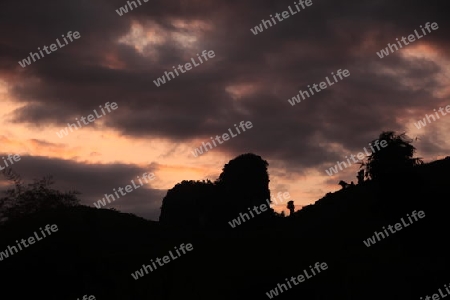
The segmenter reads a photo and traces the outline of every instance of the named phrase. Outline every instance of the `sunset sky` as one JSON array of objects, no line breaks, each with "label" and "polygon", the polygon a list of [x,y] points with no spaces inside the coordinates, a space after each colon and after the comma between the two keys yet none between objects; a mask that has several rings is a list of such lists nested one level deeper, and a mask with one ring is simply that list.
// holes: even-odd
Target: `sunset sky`
[{"label": "sunset sky", "polygon": [[[107,206],[154,220],[158,219],[162,200],[168,190],[182,180],[216,179],[225,163],[240,154],[252,152],[269,161],[270,193],[289,192],[298,209],[339,188],[339,180],[355,181],[359,166],[355,165],[330,177],[324,171],[351,154],[357,154],[384,130],[403,131],[416,140],[417,154],[427,162],[450,155],[450,114],[418,130],[413,124],[436,109],[450,104],[450,3],[446,1],[402,1],[372,0],[350,1],[313,0],[308,8],[255,35],[250,30],[272,15],[286,11],[293,1],[259,1],[149,0],[120,17],[116,11],[128,3],[124,0],[36,1],[4,0],[0,7],[0,138],[2,155],[18,154],[23,158],[12,167],[27,180],[53,174],[58,188],[79,190],[83,204],[90,205],[114,188],[122,187],[145,172],[153,172],[156,179]],[[198,157],[191,152],[212,136],[221,135],[242,121],[251,121],[254,127]],[[348,69],[351,75],[292,107],[287,100],[314,83],[318,84],[339,69]],[[215,57],[158,87],[152,82],[174,67],[189,62],[204,50],[214,50]],[[381,59],[376,53],[402,37],[412,34],[427,22],[436,22],[440,28]],[[116,102],[119,108],[60,139],[56,133],[82,116],[86,117],[107,102]],[[23,68],[17,63],[45,45],[49,46],[70,31],[78,31],[81,37]],[[277,211],[285,210],[285,203],[275,207]]]}]

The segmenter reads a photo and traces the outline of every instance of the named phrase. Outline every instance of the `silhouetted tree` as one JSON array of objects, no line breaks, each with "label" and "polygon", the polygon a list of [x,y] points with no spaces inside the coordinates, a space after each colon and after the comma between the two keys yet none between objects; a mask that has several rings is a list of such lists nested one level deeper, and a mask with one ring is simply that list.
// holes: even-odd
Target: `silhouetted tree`
[{"label": "silhouetted tree", "polygon": [[294,201],[290,200],[292,201],[288,201],[287,206],[288,210],[289,208],[290,214],[289,216],[291,217],[295,214],[294,213],[295,208]]},{"label": "silhouetted tree", "polygon": [[[366,161],[361,164],[361,168],[365,168],[365,176],[370,179],[378,179],[389,174],[393,175],[393,174],[410,170],[413,166],[424,163],[420,158],[412,158],[416,149],[412,144],[412,140],[404,133],[398,135],[392,131],[386,131],[381,133],[378,139],[380,143],[384,140],[387,142],[387,146],[378,150],[374,146],[375,151],[368,157]],[[375,140],[370,143],[374,145],[376,141]]]},{"label": "silhouetted tree", "polygon": [[35,213],[41,211],[65,207],[70,207],[80,205],[80,201],[77,196],[81,193],[74,191],[63,192],[51,188],[51,186],[54,182],[52,176],[45,176],[41,179],[35,179],[33,183],[25,185],[20,176],[10,168],[9,168],[2,171],[6,178],[14,183],[14,187],[4,191],[5,195],[4,197],[0,198],[0,210],[1,218],[13,219]]}]

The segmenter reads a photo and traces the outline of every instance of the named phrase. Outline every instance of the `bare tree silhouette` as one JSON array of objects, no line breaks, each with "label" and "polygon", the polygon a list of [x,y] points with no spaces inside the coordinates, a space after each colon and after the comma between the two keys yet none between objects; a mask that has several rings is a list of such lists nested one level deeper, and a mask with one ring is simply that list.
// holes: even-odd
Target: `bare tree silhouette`
[{"label": "bare tree silhouette", "polygon": [[54,183],[52,176],[45,176],[40,179],[35,179],[34,182],[27,185],[23,182],[20,175],[15,172],[10,168],[1,171],[6,178],[14,183],[14,188],[10,188],[5,191],[4,190],[5,196],[0,199],[0,214],[3,216],[7,216],[8,220],[26,216],[41,211],[58,208],[75,206],[80,205],[80,201],[78,197],[80,193],[77,191],[72,191],[62,192],[51,187]]}]

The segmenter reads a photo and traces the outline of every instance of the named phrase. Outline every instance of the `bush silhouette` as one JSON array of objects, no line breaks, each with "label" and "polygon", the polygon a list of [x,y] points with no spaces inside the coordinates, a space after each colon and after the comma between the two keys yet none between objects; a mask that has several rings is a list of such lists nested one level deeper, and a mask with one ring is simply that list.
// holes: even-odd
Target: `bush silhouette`
[{"label": "bush silhouette", "polygon": [[[361,167],[365,169],[365,174],[368,179],[377,179],[390,177],[395,174],[411,171],[412,167],[424,163],[420,158],[413,158],[416,149],[412,144],[412,140],[404,133],[398,135],[393,131],[385,131],[380,134],[378,139],[379,141],[386,140],[387,142],[387,146],[379,150],[374,152],[368,157],[366,161],[362,163]],[[373,145],[376,140],[374,140],[370,143]]]}]

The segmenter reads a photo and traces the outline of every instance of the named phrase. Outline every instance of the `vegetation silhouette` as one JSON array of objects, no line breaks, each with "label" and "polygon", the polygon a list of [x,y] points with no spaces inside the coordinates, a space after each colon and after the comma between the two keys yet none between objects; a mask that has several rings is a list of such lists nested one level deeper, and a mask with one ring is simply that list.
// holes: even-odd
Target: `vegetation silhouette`
[{"label": "vegetation silhouette", "polygon": [[[413,158],[416,149],[412,144],[413,140],[408,137],[405,132],[397,135],[394,131],[384,131],[379,136],[378,140],[382,141],[383,140],[387,141],[387,146],[378,151],[373,152],[361,166],[364,170],[367,178],[376,180],[382,178],[390,177],[397,174],[411,172],[412,168],[423,163],[422,158]],[[371,144],[374,144],[376,140],[372,140]]]},{"label": "vegetation silhouette", "polygon": [[71,191],[63,192],[51,188],[51,186],[54,182],[52,176],[45,176],[40,179],[35,179],[33,183],[25,184],[19,175],[11,168],[7,168],[1,171],[7,179],[15,185],[4,192],[4,196],[0,198],[0,221],[5,221],[9,219],[13,219],[22,218],[35,213],[63,207],[71,207],[80,205],[79,192],[77,191]]},{"label": "vegetation silhouette", "polygon": [[[222,172],[215,182],[208,181],[182,181],[169,190],[162,202],[160,220],[161,224],[173,227],[193,228],[210,227],[226,229],[230,228],[228,222],[238,217],[240,213],[248,213],[250,208],[264,204],[271,203],[269,186],[268,163],[258,155],[247,153],[230,160],[223,168]],[[268,208],[267,212],[262,212],[255,221],[249,222],[252,226],[261,225],[263,221],[274,217],[274,209]]]},{"label": "vegetation silhouette", "polygon": [[164,225],[176,227],[188,227],[193,229],[197,229],[207,225],[214,215],[215,208],[213,204],[216,195],[215,186],[211,181],[201,181],[185,180],[180,183],[176,184],[173,188],[168,191],[162,202],[160,218],[159,219],[160,223]]},{"label": "vegetation silhouette", "polygon": [[[58,233],[0,261],[0,274],[3,279],[1,299],[76,299],[84,295],[95,295],[96,299],[147,299],[168,300],[184,298],[205,299],[267,299],[266,292],[301,274],[316,262],[326,262],[329,267],[326,271],[279,294],[276,299],[415,299],[436,293],[449,279],[450,258],[445,229],[450,227],[448,193],[450,158],[424,163],[413,155],[415,149],[406,135],[385,131],[378,138],[390,141],[389,145],[367,159],[358,174],[358,185],[327,194],[314,203],[295,211],[293,201],[288,201],[289,216],[269,210],[233,230],[227,223],[252,207],[270,201],[268,163],[258,155],[247,153],[229,161],[216,181],[183,181],[168,191],[162,202],[160,222],[150,221],[114,210],[82,206],[73,194],[52,190],[45,179],[26,186],[20,181],[13,181],[15,193],[7,193],[0,207],[2,211],[24,217],[10,218],[0,226],[0,252],[48,224],[58,224]],[[178,258],[137,280],[130,275],[152,259],[161,258],[182,243],[193,243],[193,252]],[[363,242],[385,227],[399,222],[414,210],[426,212],[424,219],[368,247]],[[361,180],[362,171],[367,172],[366,181]],[[6,175],[17,179],[21,177],[10,173]],[[22,208],[10,210],[15,204]]]},{"label": "vegetation silhouette", "polygon": [[360,184],[364,183],[365,173],[365,171],[364,170],[360,170],[357,174],[357,184]]}]

